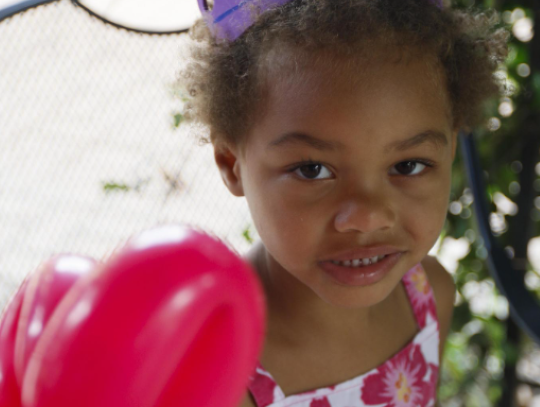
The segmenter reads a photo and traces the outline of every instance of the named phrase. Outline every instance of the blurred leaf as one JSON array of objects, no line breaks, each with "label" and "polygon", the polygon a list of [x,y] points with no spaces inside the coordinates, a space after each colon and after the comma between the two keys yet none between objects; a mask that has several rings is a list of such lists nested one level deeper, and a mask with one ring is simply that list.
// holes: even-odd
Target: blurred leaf
[{"label": "blurred leaf", "polygon": [[453,317],[451,329],[455,332],[460,332],[464,325],[472,319],[472,315],[469,308],[469,303],[465,302],[454,308],[454,312]]},{"label": "blurred leaf", "polygon": [[129,191],[130,187],[125,184],[118,184],[113,182],[109,182],[107,183],[103,183],[102,188],[103,186],[103,190],[107,193],[114,191]]},{"label": "blurred leaf", "polygon": [[250,228],[249,226],[245,228],[242,234],[244,238],[245,238],[248,243],[252,244],[253,242],[253,238],[251,236],[250,232]]},{"label": "blurred leaf", "polygon": [[502,390],[500,386],[499,386],[497,382],[492,382],[493,385],[489,387],[488,392],[488,397],[491,403],[495,402],[499,399],[502,394]]},{"label": "blurred leaf", "polygon": [[499,346],[503,342],[505,335],[505,325],[501,324],[499,320],[491,318],[484,321],[484,325],[485,329],[493,344]]},{"label": "blurred leaf", "polygon": [[184,120],[184,116],[180,113],[175,113],[173,116],[174,121],[173,126],[176,128],[178,128],[183,121]]},{"label": "blurred leaf", "polygon": [[519,357],[519,349],[506,341],[502,343],[502,350],[505,356],[505,359],[507,363],[512,364],[516,364]]}]

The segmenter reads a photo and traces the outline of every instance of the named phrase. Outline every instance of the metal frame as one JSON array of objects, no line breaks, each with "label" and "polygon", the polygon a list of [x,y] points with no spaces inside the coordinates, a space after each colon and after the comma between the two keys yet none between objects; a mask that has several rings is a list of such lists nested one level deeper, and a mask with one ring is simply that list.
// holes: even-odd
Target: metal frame
[{"label": "metal frame", "polygon": [[55,2],[60,0],[24,0],[19,3],[9,6],[0,10],[0,23],[5,19],[14,16],[14,15],[39,6]]},{"label": "metal frame", "polygon": [[[189,28],[171,31],[156,31],[142,30],[122,25],[111,21],[96,13],[82,4],[77,0],[71,0],[71,2],[74,6],[79,7],[85,11],[90,15],[98,19],[107,24],[114,26],[115,28],[122,29],[142,34],[157,35],[165,35],[178,34],[187,32]],[[61,0],[24,0],[19,3],[0,9],[0,23],[4,20],[24,11],[44,5],[60,1]]]},{"label": "metal frame", "polygon": [[524,276],[514,268],[511,261],[505,251],[500,247],[491,231],[489,223],[489,213],[486,195],[486,188],[483,178],[483,171],[480,165],[479,155],[474,140],[474,133],[466,134],[463,130],[460,134],[460,141],[465,167],[474,198],[473,207],[475,212],[478,227],[488,253],[487,261],[489,270],[499,290],[508,300],[511,317],[525,333],[540,345],[540,305],[531,292],[525,287]]}]

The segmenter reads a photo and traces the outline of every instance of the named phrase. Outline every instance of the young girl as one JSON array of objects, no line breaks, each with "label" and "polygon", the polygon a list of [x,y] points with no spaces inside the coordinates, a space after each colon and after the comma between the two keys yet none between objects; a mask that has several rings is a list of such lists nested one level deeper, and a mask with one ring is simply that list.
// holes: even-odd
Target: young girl
[{"label": "young girl", "polygon": [[500,92],[492,73],[507,51],[507,32],[497,27],[497,14],[453,10],[427,0],[277,0],[247,1],[215,0],[214,8],[199,0],[204,16],[191,30],[193,41],[192,61],[181,76],[191,98],[187,106],[187,117],[207,125],[222,179],[232,194],[246,197],[260,239],[247,256],[262,281],[267,296],[268,324],[264,349],[241,406],[284,407],[435,406],[441,359],[451,320],[455,289],[452,278],[433,257],[428,256],[444,225],[450,191],[452,163],[455,157],[458,130],[482,124],[482,103]]}]

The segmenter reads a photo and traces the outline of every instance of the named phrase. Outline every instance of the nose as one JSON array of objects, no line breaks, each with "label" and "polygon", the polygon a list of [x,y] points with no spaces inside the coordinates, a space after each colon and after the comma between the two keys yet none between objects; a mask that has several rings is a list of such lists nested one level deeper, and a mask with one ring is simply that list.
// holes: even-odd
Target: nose
[{"label": "nose", "polygon": [[354,231],[364,233],[369,233],[386,229],[391,229],[395,223],[396,219],[396,215],[394,211],[384,199],[377,199],[372,196],[370,197],[364,196],[350,199],[343,203],[334,221],[336,230],[342,232]]}]

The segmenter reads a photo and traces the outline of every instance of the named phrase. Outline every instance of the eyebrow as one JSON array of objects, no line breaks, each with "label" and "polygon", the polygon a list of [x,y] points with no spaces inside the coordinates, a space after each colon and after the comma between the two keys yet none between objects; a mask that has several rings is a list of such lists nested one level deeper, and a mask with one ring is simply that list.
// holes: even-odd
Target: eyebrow
[{"label": "eyebrow", "polygon": [[434,145],[436,149],[441,149],[448,146],[448,140],[444,132],[436,130],[427,130],[408,139],[391,143],[385,147],[385,151],[388,152],[395,150],[396,151],[404,151],[425,143],[430,143]]},{"label": "eyebrow", "polygon": [[[323,140],[302,132],[288,132],[277,139],[269,143],[266,148],[280,147],[292,144],[303,144],[321,151],[329,151],[342,150],[347,147],[340,142]],[[448,145],[448,140],[446,136],[442,131],[434,130],[427,130],[410,138],[403,140],[391,143],[385,147],[385,152],[396,151],[404,151],[425,143],[432,143],[438,150]]]},{"label": "eyebrow", "polygon": [[277,139],[271,142],[267,145],[267,149],[274,147],[283,146],[293,144],[303,144],[322,151],[326,150],[330,150],[343,149],[345,146],[341,142],[333,141],[329,141],[323,140],[307,134],[299,132],[288,132]]}]

